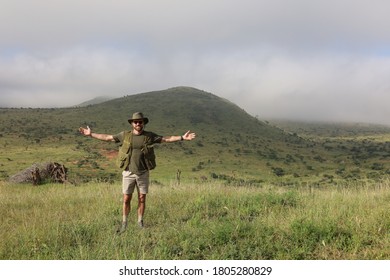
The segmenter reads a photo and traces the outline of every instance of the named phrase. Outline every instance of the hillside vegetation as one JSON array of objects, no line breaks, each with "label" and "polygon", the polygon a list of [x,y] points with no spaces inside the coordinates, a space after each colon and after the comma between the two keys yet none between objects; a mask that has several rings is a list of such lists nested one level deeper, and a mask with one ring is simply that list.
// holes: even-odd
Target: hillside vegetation
[{"label": "hillside vegetation", "polygon": [[130,128],[127,119],[133,112],[142,111],[150,120],[147,129],[162,135],[179,135],[190,129],[197,133],[197,140],[189,142],[159,145],[156,148],[158,168],[153,171],[153,179],[163,184],[175,180],[177,169],[181,170],[182,180],[194,181],[221,180],[229,184],[245,184],[260,185],[265,182],[282,185],[301,184],[329,185],[345,180],[376,180],[389,176],[390,128],[381,128],[382,134],[358,134],[345,136],[339,133],[330,135],[324,134],[322,130],[310,130],[310,133],[302,133],[302,129],[292,125],[270,124],[251,116],[233,103],[207,92],[187,87],[177,87],[166,90],[130,95],[98,104],[84,107],[45,109],[22,108],[18,109],[0,109],[0,144],[2,148],[0,154],[0,178],[5,179],[19,171],[30,166],[35,162],[58,161],[69,168],[69,175],[74,182],[88,181],[92,179],[105,180],[118,180],[118,174],[115,164],[115,152],[118,147],[112,143],[106,143],[81,136],[77,130],[79,126],[89,125],[94,132],[114,134]]},{"label": "hillside vegetation", "polygon": [[210,93],[187,87],[178,87],[167,90],[131,95],[90,106],[72,108],[38,109],[25,108],[17,109],[0,109],[1,126],[0,131],[0,177],[5,179],[36,162],[56,161],[66,165],[69,169],[69,176],[75,181],[87,181],[91,179],[111,180],[117,178],[115,164],[115,152],[118,148],[115,144],[102,142],[81,136],[77,130],[79,126],[89,125],[95,132],[113,134],[129,129],[128,119],[135,111],[142,111],[150,120],[147,129],[163,135],[179,135],[190,129],[197,133],[197,139],[191,142],[157,145],[158,168],[154,172],[156,179],[166,182],[175,178],[177,169],[181,169],[183,179],[191,180],[220,179],[236,184],[241,182],[257,184],[268,182],[278,184],[313,183],[321,185],[347,179],[375,179],[389,176],[390,128],[382,128],[382,134],[360,135],[358,129],[355,135],[346,136],[337,131],[329,137],[311,132],[310,137],[295,126],[295,130],[282,129],[251,116],[234,104]]}]

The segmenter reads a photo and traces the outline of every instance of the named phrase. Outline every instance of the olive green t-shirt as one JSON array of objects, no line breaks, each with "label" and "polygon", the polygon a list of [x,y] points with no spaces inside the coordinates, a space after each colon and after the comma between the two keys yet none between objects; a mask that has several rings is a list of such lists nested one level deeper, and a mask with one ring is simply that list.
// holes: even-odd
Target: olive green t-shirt
[{"label": "olive green t-shirt", "polygon": [[[144,144],[145,138],[144,134],[138,135],[134,135],[133,133],[132,138],[132,148],[129,167],[127,169],[131,172],[137,174],[141,174],[147,171],[147,166],[145,162],[144,155],[142,151],[142,148]],[[162,136],[160,136],[154,133],[151,133],[152,137],[151,138],[151,143],[148,144],[150,144],[161,143],[162,139]],[[124,131],[122,131],[122,132],[118,134],[113,136],[114,140],[118,143],[122,143],[124,139]]]}]

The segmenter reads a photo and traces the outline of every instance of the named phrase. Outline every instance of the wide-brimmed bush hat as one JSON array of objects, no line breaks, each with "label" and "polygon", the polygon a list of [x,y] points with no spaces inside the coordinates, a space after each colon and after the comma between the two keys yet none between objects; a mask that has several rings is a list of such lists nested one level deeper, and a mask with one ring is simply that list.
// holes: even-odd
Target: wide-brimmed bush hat
[{"label": "wide-brimmed bush hat", "polygon": [[135,112],[129,120],[128,118],[128,122],[131,123],[135,120],[143,120],[144,124],[147,124],[149,121],[150,120],[146,117],[144,117],[143,113],[139,112]]}]

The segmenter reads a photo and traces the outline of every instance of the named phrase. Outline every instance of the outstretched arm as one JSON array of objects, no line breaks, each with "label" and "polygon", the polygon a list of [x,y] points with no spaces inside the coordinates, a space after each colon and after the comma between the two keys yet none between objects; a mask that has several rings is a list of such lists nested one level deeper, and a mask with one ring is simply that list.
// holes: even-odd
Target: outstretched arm
[{"label": "outstretched arm", "polygon": [[103,134],[93,133],[89,127],[88,125],[87,128],[80,127],[79,129],[80,133],[86,136],[90,136],[90,137],[104,141],[115,141],[113,137],[113,135]]},{"label": "outstretched arm", "polygon": [[196,134],[194,132],[188,131],[182,136],[165,136],[162,138],[162,142],[168,143],[180,141],[185,140],[189,141],[193,140],[196,136]]}]

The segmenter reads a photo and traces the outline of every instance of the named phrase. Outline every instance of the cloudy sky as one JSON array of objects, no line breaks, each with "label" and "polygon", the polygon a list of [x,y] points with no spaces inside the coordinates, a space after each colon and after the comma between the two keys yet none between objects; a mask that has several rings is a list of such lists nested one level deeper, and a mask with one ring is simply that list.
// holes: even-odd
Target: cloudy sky
[{"label": "cloudy sky", "polygon": [[75,105],[98,96],[120,97],[126,95],[179,86],[195,87],[228,99],[260,119],[281,118],[311,120],[369,122],[390,124],[390,10],[390,1],[382,0],[141,0],[0,0],[0,107],[59,107]]}]

